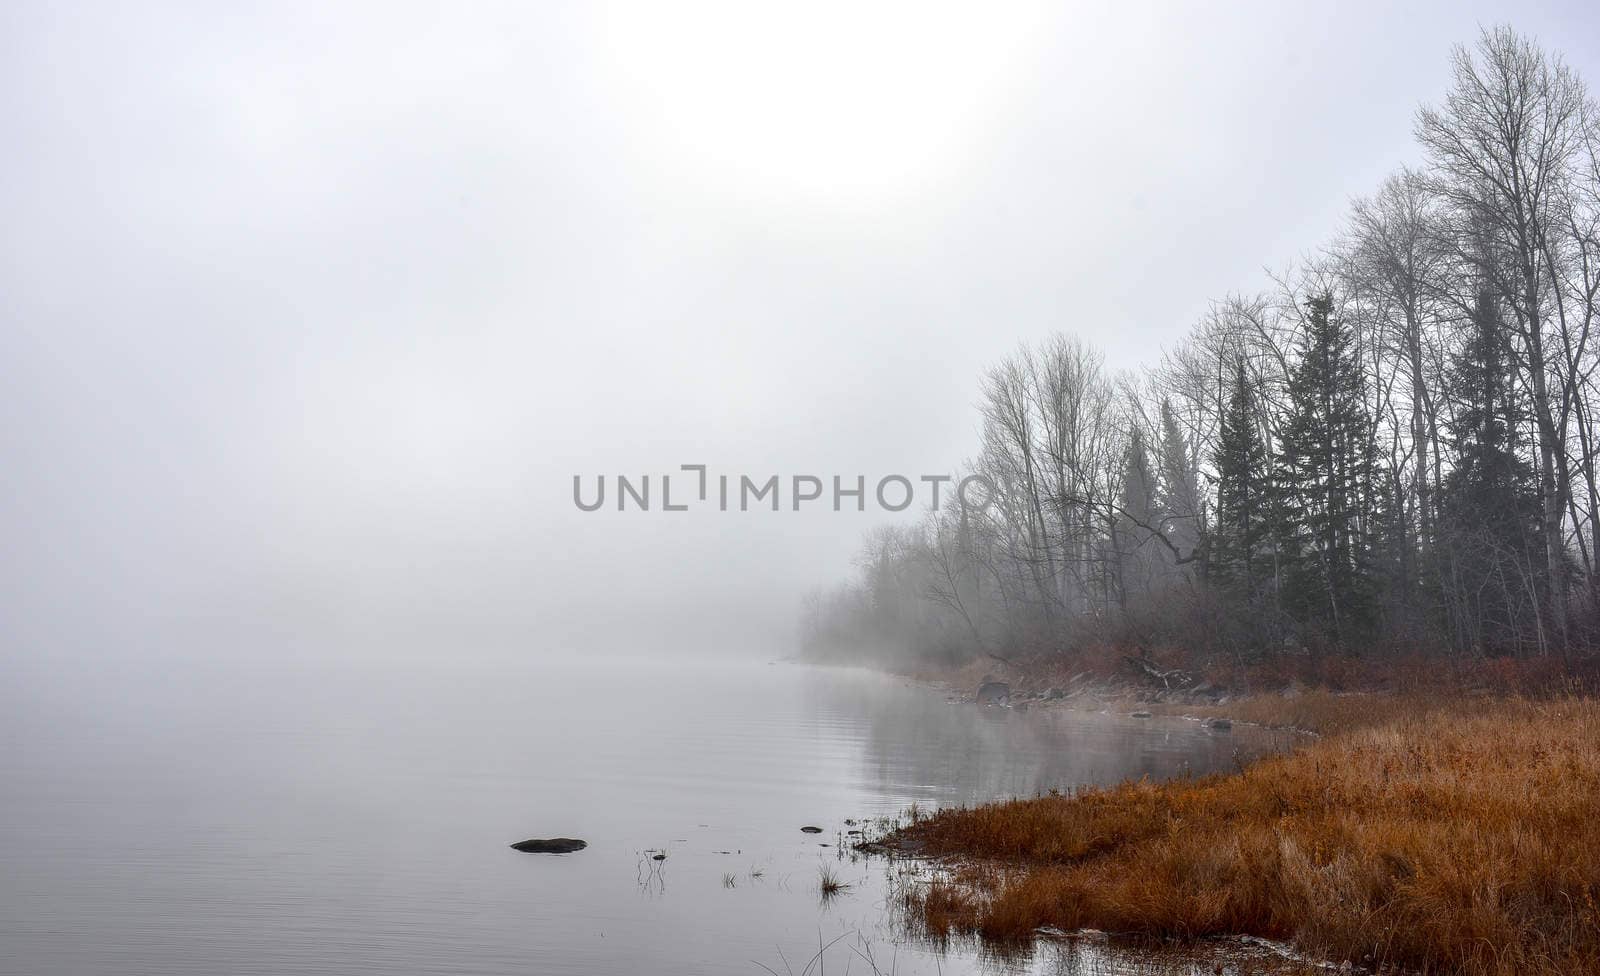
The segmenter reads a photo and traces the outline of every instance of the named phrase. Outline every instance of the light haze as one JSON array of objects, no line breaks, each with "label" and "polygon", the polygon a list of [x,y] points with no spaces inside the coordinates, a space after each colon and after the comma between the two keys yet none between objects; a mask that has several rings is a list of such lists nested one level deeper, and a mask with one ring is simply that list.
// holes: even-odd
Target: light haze
[{"label": "light haze", "polygon": [[503,657],[566,650],[641,653],[680,647],[781,654],[803,590],[836,579],[879,513],[578,512],[572,476],[658,475],[695,462],[732,474],[909,475],[953,470],[974,447],[978,373],[1025,341],[1067,329],[1102,347],[1115,368],[1149,364],[1223,293],[1248,289],[1334,235],[1350,199],[1420,155],[1411,136],[1415,106],[1444,92],[1449,45],[1476,39],[1480,25],[1509,20],[1591,79],[1600,77],[1600,27],[1589,4],[1106,5],[729,4],[283,5],[246,12],[215,5],[8,5],[0,16],[3,235],[0,240],[1,627],[12,658]]}]

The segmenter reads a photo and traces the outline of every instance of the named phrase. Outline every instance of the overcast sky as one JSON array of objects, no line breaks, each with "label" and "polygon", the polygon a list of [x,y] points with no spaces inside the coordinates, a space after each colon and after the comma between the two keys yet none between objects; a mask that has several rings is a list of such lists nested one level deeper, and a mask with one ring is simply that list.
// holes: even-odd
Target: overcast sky
[{"label": "overcast sky", "polygon": [[802,591],[844,575],[860,536],[884,514],[577,511],[571,477],[659,474],[693,462],[727,474],[914,475],[951,470],[975,449],[977,375],[1022,342],[1066,329],[1099,344],[1114,367],[1136,368],[1179,339],[1215,296],[1248,289],[1334,234],[1349,201],[1419,154],[1410,135],[1415,106],[1443,94],[1450,46],[1501,20],[1535,36],[1600,85],[1600,18],[1591,4],[1137,4],[757,3],[414,5],[290,3],[238,13],[231,4],[6,4],[0,15],[0,409],[0,636],[6,655],[67,657],[466,656],[701,647],[783,653]]}]

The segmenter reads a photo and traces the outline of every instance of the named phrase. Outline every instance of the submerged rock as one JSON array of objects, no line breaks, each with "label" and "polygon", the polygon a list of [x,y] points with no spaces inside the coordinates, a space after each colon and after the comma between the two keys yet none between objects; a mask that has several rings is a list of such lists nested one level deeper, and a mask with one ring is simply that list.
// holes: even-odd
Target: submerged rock
[{"label": "submerged rock", "polygon": [[1130,717],[1142,719],[1152,717],[1152,712],[1142,710],[1138,711],[1130,712]]},{"label": "submerged rock", "polygon": [[535,853],[564,854],[583,850],[588,846],[584,840],[569,838],[550,838],[548,839],[531,839],[512,844],[511,848],[520,852]]},{"label": "submerged rock", "polygon": [[1217,730],[1232,730],[1232,722],[1227,719],[1215,719],[1209,723],[1211,728]]},{"label": "submerged rock", "polygon": [[978,687],[975,700],[979,703],[986,703],[1003,701],[1010,699],[1011,691],[1009,686],[1006,682],[992,681],[986,681]]}]

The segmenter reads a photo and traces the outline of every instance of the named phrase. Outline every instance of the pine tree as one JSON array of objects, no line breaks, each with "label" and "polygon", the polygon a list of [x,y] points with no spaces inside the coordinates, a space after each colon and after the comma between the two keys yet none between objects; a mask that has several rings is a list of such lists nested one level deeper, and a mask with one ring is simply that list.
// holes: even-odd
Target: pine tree
[{"label": "pine tree", "polygon": [[1132,432],[1125,462],[1116,532],[1120,589],[1124,605],[1130,597],[1148,596],[1161,586],[1168,550],[1162,542],[1153,538],[1152,533],[1159,530],[1160,519],[1157,513],[1157,485],[1142,430],[1136,426]]},{"label": "pine tree", "polygon": [[1505,335],[1492,294],[1484,291],[1476,301],[1469,338],[1450,367],[1450,387],[1464,399],[1448,427],[1456,463],[1442,485],[1440,509],[1452,585],[1448,598],[1452,628],[1460,647],[1492,651],[1510,650],[1519,612],[1531,615],[1534,606],[1525,582],[1542,591],[1548,575],[1542,571],[1541,509],[1536,475],[1517,436],[1519,416],[1502,351]]},{"label": "pine tree", "polygon": [[1270,555],[1266,548],[1271,503],[1267,453],[1257,419],[1254,393],[1243,360],[1237,363],[1235,381],[1227,407],[1221,419],[1218,443],[1212,459],[1217,475],[1217,510],[1211,537],[1207,571],[1211,581],[1238,596],[1250,597],[1270,575]]},{"label": "pine tree", "polygon": [[1200,494],[1197,473],[1188,442],[1179,425],[1178,420],[1169,400],[1163,398],[1160,410],[1162,428],[1161,465],[1161,507],[1169,520],[1168,537],[1174,549],[1185,557],[1191,556],[1198,547],[1202,531]]},{"label": "pine tree", "polygon": [[1332,314],[1332,296],[1323,294],[1306,301],[1307,323],[1299,344],[1299,356],[1288,376],[1289,413],[1282,427],[1275,479],[1283,496],[1277,528],[1284,561],[1284,605],[1299,622],[1339,643],[1350,640],[1372,622],[1373,603],[1367,561],[1375,493],[1376,455],[1366,401],[1365,377],[1350,328]]}]

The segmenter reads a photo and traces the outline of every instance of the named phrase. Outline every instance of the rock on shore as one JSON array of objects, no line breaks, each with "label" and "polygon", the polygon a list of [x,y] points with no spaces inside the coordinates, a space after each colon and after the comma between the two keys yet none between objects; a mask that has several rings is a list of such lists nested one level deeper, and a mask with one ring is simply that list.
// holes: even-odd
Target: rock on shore
[{"label": "rock on shore", "polygon": [[975,700],[979,703],[991,703],[1009,700],[1012,692],[1008,683],[996,681],[986,681],[978,687]]}]

